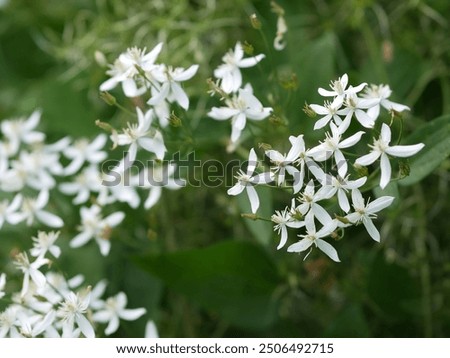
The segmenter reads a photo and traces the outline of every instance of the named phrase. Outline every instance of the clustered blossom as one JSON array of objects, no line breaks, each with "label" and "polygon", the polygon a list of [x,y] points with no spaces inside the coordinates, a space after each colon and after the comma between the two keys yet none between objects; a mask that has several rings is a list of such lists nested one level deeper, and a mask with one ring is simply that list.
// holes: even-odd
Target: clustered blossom
[{"label": "clustered blossom", "polygon": [[[116,202],[126,202],[134,209],[143,202],[137,188],[152,199],[145,199],[145,207],[149,208],[156,204],[161,194],[162,187],[176,189],[182,186],[179,182],[172,179],[158,183],[159,195],[155,195],[155,188],[135,179],[140,174],[129,175],[130,182],[134,185],[123,185],[124,174],[119,182],[112,182],[110,173],[103,173],[101,167],[108,154],[104,149],[108,139],[105,134],[101,134],[91,140],[84,138],[73,140],[67,137],[63,138],[55,143],[47,144],[45,135],[37,129],[41,116],[41,111],[34,111],[29,118],[10,119],[2,122],[1,131],[5,139],[0,138],[0,191],[4,194],[0,202],[0,230],[8,226],[24,225],[31,226],[41,226],[58,229],[65,225],[63,218],[58,215],[59,209],[52,199],[56,191],[73,198],[73,203],[80,206],[80,223],[81,233],[72,238],[72,247],[79,247],[94,239],[98,244],[103,255],[107,255],[110,249],[112,231],[123,219],[123,212],[112,212],[109,208]],[[55,257],[60,255],[59,249],[52,245],[52,241],[56,240],[55,236],[39,234],[34,240],[35,245],[31,255],[39,257],[47,250]],[[175,166],[155,165],[154,171],[175,173]],[[93,225],[89,225],[89,220],[101,218]],[[156,139],[142,138],[140,141],[154,141]],[[138,114],[144,120],[145,115],[138,109]],[[88,205],[89,200],[94,200],[95,205]],[[85,213],[93,214],[87,219]],[[105,215],[102,211],[107,211],[110,215]]]},{"label": "clustered blossom", "polygon": [[214,72],[214,76],[218,79],[219,87],[212,89],[224,96],[225,106],[219,107],[213,107],[207,115],[216,120],[226,120],[231,119],[231,125],[232,129],[231,136],[231,143],[235,144],[240,137],[242,132],[246,125],[247,119],[256,121],[260,121],[268,117],[272,111],[272,107],[264,107],[253,93],[253,89],[249,83],[242,87],[242,79],[241,68],[245,68],[252,67],[258,64],[265,56],[262,54],[252,57],[244,58],[244,51],[242,45],[238,42],[235,46],[235,51],[231,50],[221,58],[223,62]]},{"label": "clustered blossom", "polygon": [[[139,308],[131,309],[127,308],[127,298],[124,292],[120,292],[116,295],[102,299],[107,286],[106,280],[101,281],[93,287],[83,285],[84,278],[80,274],[68,280],[61,274],[52,270],[50,259],[45,256],[50,252],[54,257],[59,256],[59,247],[55,245],[59,232],[41,232],[34,238],[35,244],[29,253],[23,252],[16,255],[14,263],[17,268],[23,275],[23,284],[20,293],[9,292],[5,288],[7,282],[5,273],[0,273],[0,299],[7,297],[10,303],[0,313],[0,338],[31,338],[38,337],[55,338],[59,337],[70,338],[84,337],[91,338],[104,335],[108,336],[115,333],[119,329],[121,320],[133,321],[138,319],[146,314],[146,308]],[[157,337],[158,333],[152,320],[147,322],[146,337]]]},{"label": "clustered blossom", "polygon": [[[250,150],[247,172],[240,171],[236,177],[238,181],[227,193],[236,196],[246,189],[254,215],[258,211],[259,201],[256,186],[273,182],[277,185],[292,191],[293,195],[290,204],[281,210],[276,210],[270,219],[274,224],[274,230],[280,235],[279,250],[287,244],[289,230],[297,230],[300,241],[289,246],[286,251],[299,253],[307,251],[306,258],[314,248],[318,248],[335,262],[340,261],[337,251],[328,240],[342,237],[343,231],[350,226],[362,224],[372,239],[379,242],[380,234],[373,222],[379,212],[392,204],[394,196],[381,196],[372,201],[363,197],[364,186],[367,182],[376,180],[377,170],[369,176],[361,176],[358,167],[372,165],[380,158],[381,175],[379,181],[380,188],[384,189],[391,180],[392,170],[389,157],[411,157],[424,147],[422,143],[411,145],[391,145],[391,127],[385,123],[379,124],[380,106],[392,111],[401,112],[409,107],[388,100],[392,90],[386,85],[368,87],[362,97],[357,96],[368,85],[363,83],[354,87],[348,84],[348,77],[345,73],[340,79],[331,82],[331,90],[320,88],[318,93],[328,99],[323,106],[312,104],[308,108],[320,116],[314,125],[314,129],[318,130],[328,125],[330,130],[325,133],[325,139],[315,146],[307,149],[303,134],[289,137],[290,147],[286,155],[274,149],[265,150],[265,155],[270,163],[270,168],[260,173],[256,170],[259,164],[255,150]],[[359,150],[352,151],[358,158],[352,163],[344,152],[351,148],[362,147],[359,143],[363,138],[367,139],[381,127],[381,135],[369,146],[372,151],[359,157]],[[350,133],[350,124],[354,118],[361,129]],[[217,116],[219,109],[214,109],[210,112]],[[305,185],[305,177],[309,179]]]}]

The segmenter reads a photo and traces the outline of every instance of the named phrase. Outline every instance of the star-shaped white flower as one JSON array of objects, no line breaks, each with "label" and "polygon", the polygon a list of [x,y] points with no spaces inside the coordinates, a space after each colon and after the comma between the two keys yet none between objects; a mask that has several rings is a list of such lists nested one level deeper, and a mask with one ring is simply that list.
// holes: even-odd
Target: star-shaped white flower
[{"label": "star-shaped white flower", "polygon": [[291,208],[287,207],[282,211],[275,211],[275,214],[271,216],[271,220],[275,223],[274,227],[274,231],[277,231],[280,236],[280,241],[277,247],[278,250],[282,248],[287,243],[288,235],[287,228],[300,228],[305,225],[304,221],[300,221],[295,219],[292,214],[295,209],[295,199],[293,199]]},{"label": "star-shaped white flower", "polygon": [[367,88],[363,96],[368,99],[375,99],[379,102],[374,106],[368,109],[368,114],[374,121],[378,118],[380,111],[380,105],[388,110],[394,110],[397,112],[401,112],[405,110],[411,110],[408,106],[393,102],[388,99],[392,93],[392,91],[388,85],[372,85]]},{"label": "star-shaped white flower", "polygon": [[327,97],[344,97],[350,91],[357,93],[361,91],[367,84],[363,83],[355,87],[347,88],[348,82],[348,75],[344,74],[343,76],[334,81],[331,81],[330,85],[331,91],[321,88],[318,89],[318,93],[322,96]]},{"label": "star-shaped white flower", "polygon": [[354,224],[363,223],[367,231],[374,241],[380,242],[380,235],[372,220],[377,217],[376,213],[387,207],[391,205],[395,197],[387,196],[383,196],[371,202],[364,203],[364,200],[361,193],[358,189],[352,189],[352,199],[353,205],[355,212],[346,215],[346,217],[350,222]]},{"label": "star-shaped white flower", "polygon": [[22,195],[18,193],[10,203],[7,199],[0,201],[0,230],[5,222],[9,223],[13,225],[17,224],[23,219],[21,214],[17,212],[20,207],[22,200]]},{"label": "star-shaped white flower", "polygon": [[[318,231],[317,232],[314,221],[314,217],[311,212],[305,217],[306,235],[297,235],[303,238],[300,241],[289,246],[287,250],[289,252],[297,252],[299,253],[305,251],[313,245],[318,248],[334,261],[336,262],[340,262],[337,252],[333,246],[324,240],[321,239],[328,236],[335,230],[336,226],[335,223],[331,220]],[[305,260],[306,258],[309,254],[305,256]]]},{"label": "star-shaped white flower", "polygon": [[230,99],[225,101],[227,107],[213,107],[207,115],[212,118],[218,120],[226,120],[231,118],[232,129],[231,140],[233,143],[237,141],[240,136],[243,129],[245,128],[247,119],[260,121],[266,118],[270,115],[272,108],[263,106],[259,100],[253,95],[253,91],[250,85],[248,85],[243,89],[239,89],[238,95],[233,95]]},{"label": "star-shaped white flower", "polygon": [[131,321],[135,320],[139,318],[147,312],[145,308],[130,309],[126,309],[127,302],[127,298],[124,292],[119,292],[116,296],[108,298],[105,302],[105,306],[93,315],[93,320],[100,323],[108,323],[108,324],[105,330],[105,335],[110,335],[116,332],[119,327],[120,319]]},{"label": "star-shaped white flower", "polygon": [[127,159],[122,160],[118,167],[119,168],[119,172],[127,169],[127,164],[124,162],[128,162],[128,166],[132,164],[135,160],[139,146],[146,150],[155,154],[157,158],[162,160],[166,151],[162,135],[157,129],[151,132],[150,127],[152,123],[153,115],[153,110],[151,109],[144,114],[140,108],[136,107],[138,123],[128,123],[128,128],[124,129],[122,134],[114,133],[111,137],[115,145],[122,146],[129,145]]},{"label": "star-shaped white flower", "polygon": [[71,248],[81,247],[86,244],[89,240],[94,239],[100,247],[100,251],[103,256],[108,255],[111,246],[110,237],[110,230],[118,225],[123,221],[125,214],[119,211],[111,214],[104,218],[101,215],[101,209],[98,205],[94,205],[89,208],[83,207],[80,209],[81,219],[80,233],[74,237],[70,243]]},{"label": "star-shaped white flower", "polygon": [[326,132],[326,139],[317,146],[311,149],[308,153],[317,161],[324,161],[328,159],[333,155],[340,176],[344,177],[347,172],[348,166],[347,161],[343,154],[341,150],[355,145],[360,140],[362,135],[366,132],[360,131],[345,139],[341,141],[341,134],[338,128],[334,123],[330,123],[331,133]]},{"label": "star-shaped white flower", "polygon": [[314,181],[311,179],[305,187],[303,192],[299,198],[300,204],[297,209],[302,215],[311,214],[315,217],[325,226],[332,221],[331,217],[328,213],[318,202],[325,199],[329,199],[331,196],[331,189],[323,185],[316,193],[315,190]]},{"label": "star-shaped white flower", "polygon": [[240,194],[245,188],[251,205],[251,210],[255,214],[259,207],[259,198],[254,186],[258,184],[265,184],[273,181],[273,174],[269,172],[255,175],[253,175],[256,168],[258,162],[256,154],[252,147],[249,154],[248,164],[246,173],[241,170],[240,169],[238,173],[235,177],[238,181],[232,188],[228,189],[227,193],[234,196]]},{"label": "star-shaped white flower", "polygon": [[77,172],[82,166],[86,162],[93,164],[97,164],[103,161],[107,156],[106,152],[102,150],[107,140],[107,136],[103,134],[100,134],[91,142],[85,138],[75,141],[73,145],[65,149],[63,153],[68,159],[72,160],[70,164],[66,167],[64,171],[65,175],[71,175]]},{"label": "star-shaped white flower", "polygon": [[238,91],[242,84],[242,76],[240,68],[246,68],[253,67],[262,60],[265,56],[263,53],[253,57],[244,58],[244,52],[241,44],[237,41],[234,51],[231,50],[223,56],[222,60],[224,63],[219,66],[214,72],[214,76],[219,79],[221,79],[221,87],[225,93],[230,93]]},{"label": "star-shaped white flower", "polygon": [[380,186],[383,190],[387,185],[391,178],[391,167],[388,155],[395,157],[409,157],[414,155],[424,147],[423,143],[412,145],[402,145],[390,146],[391,136],[391,132],[390,128],[387,124],[383,123],[381,130],[381,134],[378,140],[375,140],[373,145],[371,145],[372,151],[368,154],[361,157],[356,160],[354,164],[366,166],[371,164],[381,157],[380,165],[381,171]]},{"label": "star-shaped white flower", "polygon": [[95,332],[90,322],[85,316],[89,307],[90,296],[89,292],[81,294],[70,292],[65,298],[57,312],[57,316],[62,320],[63,337],[69,338],[74,336],[75,323],[86,338],[95,338]]},{"label": "star-shaped white flower", "polygon": [[268,150],[264,153],[270,158],[270,160],[275,166],[271,168],[278,175],[277,182],[279,186],[283,184],[285,180],[285,172],[287,171],[290,175],[294,177],[294,193],[296,193],[300,190],[303,183],[302,181],[298,180],[300,176],[300,171],[293,164],[299,157],[301,152],[304,151],[304,146],[303,135],[300,135],[295,138],[291,144],[291,148],[288,153],[284,155],[279,152],[275,150]]},{"label": "star-shaped white flower", "polygon": [[338,114],[339,109],[342,107],[343,101],[343,97],[338,96],[330,103],[329,101],[325,101],[323,106],[315,104],[310,105],[311,109],[318,114],[324,116],[315,122],[314,129],[315,130],[322,128],[328,124],[332,118],[336,125],[341,125],[342,120]]},{"label": "star-shaped white flower", "polygon": [[177,102],[183,109],[188,110],[189,106],[189,99],[179,82],[183,82],[192,78],[197,72],[199,65],[191,65],[188,69],[167,67],[162,65],[158,70],[153,72],[154,78],[161,84],[161,88],[152,87],[152,96],[147,103],[153,106],[158,106],[166,99],[170,102]]},{"label": "star-shaped white flower", "polygon": [[121,54],[107,72],[107,74],[111,77],[100,85],[100,91],[108,91],[116,87],[121,82],[125,96],[130,97],[136,97],[141,95],[146,92],[147,88],[146,81],[139,73],[138,67],[146,71],[150,71],[153,67],[157,57],[162,49],[163,43],[159,43],[148,53],[146,53],[146,49],[141,49],[134,47]]},{"label": "star-shaped white flower", "polygon": [[345,117],[342,123],[339,127],[340,133],[344,133],[348,128],[351,122],[351,118],[355,115],[356,119],[363,127],[368,128],[373,128],[376,120],[364,111],[378,105],[379,101],[378,99],[364,98],[359,98],[350,85],[349,92],[346,94],[344,102],[345,108],[338,110],[337,113],[339,115],[344,115]]},{"label": "star-shaped white flower", "polygon": [[48,251],[56,258],[60,257],[61,249],[53,243],[57,240],[59,236],[59,232],[52,232],[46,233],[48,232],[39,231],[37,237],[32,237],[33,243],[33,247],[30,251],[31,255],[35,257],[41,257],[41,258],[45,256]]},{"label": "star-shaped white flower", "polygon": [[39,268],[44,265],[49,263],[49,260],[42,257],[37,257],[34,262],[30,262],[27,253],[18,253],[15,258],[15,264],[18,269],[22,271],[24,275],[22,288],[21,293],[21,297],[25,296],[29,289],[30,278],[35,284],[38,288],[42,288],[46,282],[46,278],[44,274],[38,270]]},{"label": "star-shaped white flower", "polygon": [[49,199],[49,194],[48,190],[42,190],[36,199],[28,198],[28,197],[23,199],[21,210],[22,219],[25,220],[27,225],[30,226],[35,222],[35,220],[40,222],[50,227],[59,228],[63,226],[64,224],[63,220],[58,216],[43,209],[47,206]]}]

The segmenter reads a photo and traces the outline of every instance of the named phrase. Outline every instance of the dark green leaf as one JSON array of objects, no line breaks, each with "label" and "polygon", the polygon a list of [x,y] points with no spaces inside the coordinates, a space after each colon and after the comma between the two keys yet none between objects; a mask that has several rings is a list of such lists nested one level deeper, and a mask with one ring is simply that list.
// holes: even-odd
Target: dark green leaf
[{"label": "dark green leaf", "polygon": [[185,295],[201,307],[214,311],[226,321],[240,327],[257,329],[269,326],[275,319],[277,305],[273,295],[279,281],[276,267],[261,247],[247,242],[227,241],[201,249],[195,249],[158,255],[149,255],[137,257],[135,261],[138,265],[161,279],[172,289]]}]

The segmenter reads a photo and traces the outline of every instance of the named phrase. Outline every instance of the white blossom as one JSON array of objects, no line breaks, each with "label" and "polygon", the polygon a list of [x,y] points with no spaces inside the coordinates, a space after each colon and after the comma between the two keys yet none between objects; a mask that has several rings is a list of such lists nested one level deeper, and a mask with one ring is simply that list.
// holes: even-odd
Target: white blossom
[{"label": "white blossom", "polygon": [[108,298],[105,302],[104,307],[98,311],[93,315],[93,320],[100,323],[108,323],[108,324],[105,330],[105,335],[110,335],[116,332],[119,327],[119,323],[120,319],[131,321],[137,319],[146,313],[146,310],[143,308],[131,309],[126,309],[127,302],[127,298],[124,292],[119,292],[116,296]]},{"label": "white blossom", "polygon": [[65,175],[71,175],[77,172],[83,165],[86,161],[90,164],[97,164],[103,161],[107,156],[106,152],[102,150],[105,145],[108,137],[104,134],[100,134],[91,142],[84,138],[77,140],[70,146],[65,149],[63,153],[68,159],[72,160],[70,164],[64,169]]},{"label": "white blossom", "polygon": [[293,199],[291,208],[287,207],[282,211],[275,211],[275,214],[271,216],[271,220],[275,223],[274,227],[274,231],[277,231],[280,236],[280,241],[277,247],[278,250],[282,248],[287,243],[288,235],[287,228],[300,228],[305,225],[304,221],[300,221],[295,218],[292,214],[295,209],[295,199]]},{"label": "white blossom", "polygon": [[[333,246],[321,238],[327,237],[335,230],[336,226],[333,221],[330,221],[325,225],[318,231],[316,231],[316,227],[314,221],[314,217],[311,213],[305,216],[306,235],[297,235],[303,238],[300,241],[289,246],[287,250],[289,252],[297,252],[299,253],[305,251],[313,245],[318,248],[334,261],[336,262],[340,262],[337,252]],[[306,258],[309,254],[305,256],[305,260]]]},{"label": "white blossom", "polygon": [[254,186],[258,184],[265,184],[273,181],[273,174],[269,172],[260,174],[253,175],[257,165],[257,157],[255,152],[252,147],[249,154],[248,164],[246,173],[241,170],[240,169],[238,173],[235,177],[238,181],[232,188],[228,189],[227,193],[234,196],[240,194],[245,188],[251,205],[251,210],[255,214],[259,207],[259,198]]},{"label": "white blossom", "polygon": [[152,320],[149,320],[146,325],[144,338],[159,338],[159,334],[157,328],[155,324]]},{"label": "white blossom", "polygon": [[372,150],[370,153],[359,158],[355,162],[354,164],[366,166],[371,164],[381,157],[380,162],[381,175],[380,182],[380,186],[383,190],[391,180],[391,167],[388,155],[395,157],[409,157],[417,153],[424,147],[423,143],[412,145],[402,145],[390,146],[391,136],[391,132],[390,127],[383,122],[381,130],[381,134],[378,140],[374,140],[374,144],[370,146]]},{"label": "white blossom", "polygon": [[308,213],[317,218],[323,225],[326,225],[333,220],[328,213],[318,202],[331,197],[331,189],[327,187],[322,186],[316,193],[315,188],[314,181],[311,179],[305,187],[303,192],[299,198],[300,204],[297,209],[302,215],[306,215]]},{"label": "white blossom", "polygon": [[231,118],[232,129],[231,140],[232,142],[236,142],[240,136],[243,129],[245,128],[247,119],[260,121],[266,118],[270,115],[272,108],[263,106],[259,100],[254,96],[251,86],[247,85],[244,89],[239,89],[238,94],[233,96],[225,101],[226,107],[213,107],[207,115],[212,118],[218,120],[226,120]]},{"label": "white blossom", "polygon": [[23,198],[21,194],[17,194],[10,203],[7,199],[0,201],[0,229],[2,228],[5,222],[14,225],[23,220],[22,215],[17,211],[20,207]]},{"label": "white blossom", "polygon": [[365,90],[364,97],[368,99],[375,99],[379,102],[376,105],[368,109],[368,114],[374,121],[378,118],[380,111],[380,105],[388,110],[393,110],[397,112],[402,112],[405,110],[411,110],[408,106],[393,102],[388,99],[392,93],[389,85],[382,85],[372,85]]},{"label": "white blossom", "polygon": [[86,244],[89,240],[94,239],[99,246],[101,254],[104,256],[108,255],[111,245],[110,240],[110,230],[118,225],[123,221],[125,214],[119,211],[111,214],[104,218],[101,215],[101,208],[97,205],[93,205],[89,208],[85,207],[80,208],[81,224],[79,230],[82,231],[71,240],[70,245],[73,248],[81,247]]},{"label": "white blossom", "polygon": [[90,322],[85,316],[89,306],[90,294],[89,292],[82,294],[70,292],[65,298],[57,312],[58,317],[62,320],[63,337],[69,338],[74,336],[75,323],[86,338],[95,338],[95,332]]},{"label": "white blossom", "polygon": [[36,220],[46,225],[55,228],[63,227],[64,223],[60,217],[45,210],[44,209],[48,203],[49,197],[49,192],[46,190],[42,190],[36,199],[25,197],[22,203],[21,214],[27,225],[31,226]]},{"label": "white blossom", "polygon": [[342,107],[344,97],[337,96],[332,102],[328,101],[325,101],[323,106],[312,104],[310,105],[311,109],[318,114],[324,116],[315,122],[314,130],[322,128],[326,126],[330,122],[331,118],[338,126],[342,124],[342,120],[338,114],[339,109]]},{"label": "white blossom", "polygon": [[263,53],[253,57],[244,58],[244,52],[241,44],[237,41],[234,51],[231,50],[223,56],[222,60],[224,63],[219,66],[214,72],[214,76],[219,79],[221,79],[221,88],[227,93],[236,92],[242,86],[242,75],[239,68],[244,68],[253,67],[262,60],[265,56]]},{"label": "white blossom", "polygon": [[348,92],[356,93],[360,92],[368,83],[363,83],[355,87],[351,87],[347,88],[348,82],[348,75],[344,74],[343,76],[334,81],[331,81],[330,85],[331,91],[321,88],[318,89],[318,93],[322,96],[327,97],[339,97],[343,98]]},{"label": "white blossom", "polygon": [[346,219],[348,219],[351,223],[355,224],[362,223],[365,227],[372,239],[378,242],[380,241],[380,235],[372,220],[377,217],[376,213],[387,207],[391,205],[395,197],[387,196],[383,196],[371,202],[364,203],[364,200],[361,193],[358,189],[352,189],[352,197],[353,207],[355,212],[346,215]]},{"label": "white blossom", "polygon": [[22,298],[27,292],[29,288],[30,278],[35,284],[39,288],[44,286],[46,282],[46,278],[44,274],[38,270],[44,265],[49,263],[49,260],[42,257],[37,257],[34,262],[30,262],[27,253],[18,253],[15,258],[15,266],[22,271],[24,275],[22,288],[21,293]]},{"label": "white blossom", "polygon": [[92,165],[83,169],[82,172],[77,175],[72,182],[64,182],[59,185],[59,190],[63,193],[67,195],[76,195],[74,199],[73,198],[73,203],[77,205],[82,204],[88,201],[92,192],[94,193],[98,193],[101,191],[108,190],[102,184],[102,175],[96,165]]},{"label": "white blossom", "polygon": [[52,232],[46,233],[48,232],[39,231],[37,237],[32,237],[33,243],[33,247],[30,251],[31,255],[35,257],[41,257],[41,258],[45,256],[48,251],[56,258],[60,257],[61,252],[60,248],[53,243],[58,239],[60,232]]}]

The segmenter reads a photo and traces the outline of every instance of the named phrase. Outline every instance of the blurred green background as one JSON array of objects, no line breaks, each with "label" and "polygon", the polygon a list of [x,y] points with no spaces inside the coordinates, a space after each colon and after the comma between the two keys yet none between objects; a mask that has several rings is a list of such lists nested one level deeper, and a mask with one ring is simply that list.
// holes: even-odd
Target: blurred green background
[{"label": "blurred green background", "polygon": [[[270,1],[150,0],[13,0],[0,2],[0,119],[27,115],[36,108],[43,108],[42,128],[51,142],[65,135],[94,137],[102,131],[94,123],[97,118],[117,125],[127,121],[127,115],[108,106],[99,98],[98,87],[106,78],[105,69],[95,61],[95,51],[102,51],[110,63],[129,46],[152,48],[159,40],[166,43],[158,61],[186,67],[193,63],[201,64],[199,72],[185,87],[191,99],[191,110],[178,113],[184,126],[167,130],[169,151],[185,153],[195,150],[197,160],[217,159],[225,163],[239,157],[240,152],[228,154],[225,149],[230,125],[207,118],[206,112],[219,101],[208,96],[206,80],[220,63],[222,55],[239,40],[268,55],[259,68],[245,69],[244,80],[251,82],[263,104],[274,107],[276,116],[254,130],[241,149],[244,157],[249,148],[264,142],[281,149],[290,135],[304,133],[308,143],[315,143],[324,133],[312,132],[312,122],[301,110],[305,102],[321,103],[316,90],[346,72],[352,85],[363,82],[389,84],[394,92],[391,99],[412,107],[404,121],[403,143],[424,142],[428,147],[410,162],[411,176],[389,186],[385,191],[397,197],[396,204],[375,221],[382,234],[382,244],[373,242],[362,227],[351,228],[341,241],[334,243],[343,263],[336,264],[316,251],[306,260],[276,248],[278,240],[270,223],[246,220],[239,215],[249,210],[246,198],[228,198],[225,186],[193,188],[164,192],[159,204],[149,211],[117,206],[128,214],[123,224],[113,234],[112,252],[102,259],[95,244],[69,251],[67,242],[76,232],[79,209],[56,193],[53,200],[67,224],[62,233],[61,246],[65,247],[59,266],[69,275],[83,273],[91,284],[105,277],[110,281],[109,292],[126,291],[130,307],[145,306],[164,337],[448,337],[450,333],[450,270],[449,183],[450,53],[449,26],[450,4],[447,0],[413,1],[332,0],[277,1],[285,10],[287,48],[279,53],[272,48],[277,18],[271,10]],[[10,252],[16,248],[28,249],[37,228],[19,228],[0,231],[0,264],[5,267]],[[261,215],[267,217],[287,204],[288,196],[261,189]],[[117,337],[141,337],[146,320],[123,322]],[[255,12],[262,24],[261,32],[252,27],[248,17]],[[134,106],[116,90],[112,92],[125,106]]]}]

